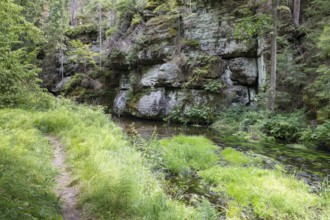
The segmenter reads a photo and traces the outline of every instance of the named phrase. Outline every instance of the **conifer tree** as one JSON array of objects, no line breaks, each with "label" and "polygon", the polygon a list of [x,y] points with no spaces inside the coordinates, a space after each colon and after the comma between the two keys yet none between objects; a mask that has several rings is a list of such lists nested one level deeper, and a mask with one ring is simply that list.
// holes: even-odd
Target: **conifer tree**
[{"label": "conifer tree", "polygon": [[48,21],[45,26],[45,31],[48,42],[46,46],[46,50],[47,54],[55,63],[58,62],[60,63],[60,74],[63,79],[64,75],[64,56],[66,49],[65,40],[66,42],[65,32],[69,24],[68,19],[67,7],[68,3],[67,0],[55,0],[51,3]]}]

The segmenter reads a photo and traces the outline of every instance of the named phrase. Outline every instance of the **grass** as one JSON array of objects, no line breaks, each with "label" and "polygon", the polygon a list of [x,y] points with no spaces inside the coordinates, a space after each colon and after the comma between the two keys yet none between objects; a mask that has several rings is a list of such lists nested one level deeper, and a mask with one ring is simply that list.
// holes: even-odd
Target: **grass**
[{"label": "grass", "polygon": [[180,173],[192,169],[199,170],[203,170],[208,168],[216,164],[219,160],[218,156],[215,152],[218,148],[211,141],[206,138],[197,136],[185,136],[181,135],[175,137],[171,139],[164,139],[152,144],[154,149],[158,150],[159,158],[167,169],[174,173]]},{"label": "grass", "polygon": [[51,165],[52,157],[52,151],[47,140],[43,137],[39,131],[32,126],[29,115],[25,115],[25,112],[21,110],[6,110],[0,110],[0,188],[0,219],[60,219],[59,208],[59,204],[57,199],[53,192],[55,172]]},{"label": "grass", "polygon": [[[52,152],[44,136],[50,134],[58,137],[66,147],[67,161],[75,179],[72,184],[79,184],[80,191],[79,204],[81,209],[92,218],[101,219],[196,219],[203,214],[203,210],[187,206],[180,202],[172,199],[166,195],[159,182],[151,171],[151,167],[139,152],[133,148],[129,142],[125,140],[122,130],[115,126],[108,117],[101,109],[93,109],[89,107],[76,105],[64,100],[53,101],[52,108],[44,111],[8,109],[0,110],[0,120],[2,128],[1,139],[1,150],[7,154],[0,154],[1,171],[6,170],[5,175],[1,172],[0,190],[1,196],[6,196],[0,201],[6,205],[0,207],[1,215],[8,219],[58,219],[58,202],[52,192],[55,174],[50,164]],[[8,134],[8,142],[4,141],[4,132]],[[12,149],[14,145],[18,147]]]},{"label": "grass", "polygon": [[242,168],[244,167],[214,167],[208,170],[199,173],[205,181],[211,184],[216,184],[215,190],[219,192],[225,192],[230,200],[227,215],[230,218],[239,218],[244,213],[249,213],[250,216],[265,219],[321,219],[321,215],[328,216],[329,212],[329,206],[319,207],[322,202],[323,198],[309,192],[309,189],[305,183],[296,180],[291,176],[284,175],[281,170],[268,170],[252,167]]},{"label": "grass", "polygon": [[221,150],[221,155],[224,159],[224,160],[230,164],[235,165],[247,165],[252,162],[250,158],[249,158],[244,154],[232,148],[225,148],[222,152]]},{"label": "grass", "polygon": [[[226,148],[219,152],[219,158],[216,151],[217,147],[206,139],[202,137],[192,136],[178,136],[171,139],[160,140],[155,144],[155,148],[161,151],[157,153],[164,156],[157,162],[168,170],[175,173],[182,173],[188,170],[196,170],[203,181],[210,186],[213,191],[219,193],[227,203],[226,207],[226,218],[229,219],[292,219],[329,219],[330,206],[329,203],[329,186],[324,186],[325,192],[319,194],[311,193],[311,190],[304,182],[296,180],[293,176],[285,174],[282,167],[277,165],[276,170],[264,169],[257,166],[261,163],[261,159],[250,157],[231,148]],[[199,208],[206,207],[204,203],[200,203]],[[213,216],[219,216],[216,212]],[[196,151],[195,146],[200,149]]]},{"label": "grass", "polygon": [[72,184],[79,184],[80,193],[79,200],[80,208],[92,218],[99,219],[219,219],[219,214],[210,202],[204,198],[192,207],[165,194],[163,182],[152,172],[154,161],[166,170],[178,174],[193,170],[197,172],[202,181],[206,183],[226,201],[226,218],[237,219],[244,217],[270,219],[329,219],[330,211],[329,186],[324,182],[324,190],[317,195],[309,192],[308,186],[279,170],[267,170],[256,167],[255,160],[231,148],[221,150],[206,138],[198,136],[181,136],[151,142],[146,150],[150,155],[145,159],[146,153],[135,148],[125,138],[121,129],[115,126],[102,110],[73,104],[64,100],[52,101],[52,108],[41,110],[0,109],[0,195],[0,219],[60,219],[58,201],[53,193],[55,170],[51,167],[52,150],[44,136],[50,134],[57,136],[66,147],[67,161],[75,178]]}]

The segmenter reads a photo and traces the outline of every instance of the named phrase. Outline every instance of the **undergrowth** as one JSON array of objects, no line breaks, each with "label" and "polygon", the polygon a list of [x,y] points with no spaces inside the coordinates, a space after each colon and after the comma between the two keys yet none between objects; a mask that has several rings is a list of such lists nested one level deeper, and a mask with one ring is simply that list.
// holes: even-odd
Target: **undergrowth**
[{"label": "undergrowth", "polygon": [[272,141],[276,140],[283,141],[287,143],[297,143],[304,144],[308,146],[326,148],[330,149],[329,141],[330,137],[330,130],[329,121],[326,121],[322,124],[315,126],[310,125],[305,112],[301,110],[294,113],[278,114],[275,115],[266,110],[261,109],[257,109],[254,107],[236,107],[227,109],[219,113],[218,120],[211,127],[223,135],[233,135],[251,141],[262,141],[260,140]]},{"label": "undergrowth", "polygon": [[60,219],[59,204],[57,198],[53,192],[54,180],[56,173],[51,164],[52,158],[52,150],[47,141],[38,130],[34,128],[30,120],[30,115],[21,110],[14,110],[4,109],[0,111],[0,191],[0,219]]},{"label": "undergrowth", "polygon": [[[329,197],[329,190],[328,186],[324,186],[325,192],[318,195],[310,192],[311,190],[305,183],[294,178],[294,176],[288,175],[281,166],[277,165],[275,169],[268,169],[262,168],[262,158],[255,157],[239,152],[232,148],[226,148],[221,150],[208,140],[200,136],[180,136],[156,141],[152,141],[145,151],[145,154],[152,154],[156,153],[157,157],[147,157],[154,162],[156,169],[164,169],[168,172],[167,176],[174,175],[170,183],[164,183],[175,190],[179,197],[184,198],[191,197],[190,192],[199,193],[212,194],[217,193],[225,205],[217,208],[218,202],[209,197],[203,195],[199,198],[194,198],[200,201],[197,206],[201,209],[205,203],[205,199],[208,198],[215,204],[209,204],[208,211],[210,218],[206,219],[218,219],[223,211],[227,219],[314,219],[328,219],[330,214]],[[194,181],[187,179],[193,177],[188,173],[194,173],[195,170],[197,176]],[[179,195],[186,192],[186,196]],[[201,183],[195,181],[201,179]],[[193,202],[189,199],[188,203]],[[206,191],[203,189],[210,188]]]},{"label": "undergrowth", "polygon": [[[8,219],[44,219],[56,219],[58,216],[56,212],[58,207],[57,200],[51,192],[55,175],[48,163],[51,158],[50,146],[43,136],[50,134],[58,137],[66,147],[67,162],[74,177],[72,184],[79,184],[79,206],[89,217],[98,219],[196,219],[203,214],[201,210],[185,205],[181,202],[169,198],[164,191],[152,172],[146,160],[125,139],[122,131],[111,122],[108,116],[103,113],[102,109],[95,109],[85,106],[79,106],[64,100],[58,100],[51,103],[52,109],[40,111],[30,110],[15,110],[11,109],[1,110],[2,133],[10,132],[8,141],[1,137],[1,146],[4,150],[0,157],[1,169],[0,180],[0,194],[6,199],[1,201],[5,206],[0,206],[1,214]],[[17,148],[10,147],[17,143]],[[13,177],[17,180],[14,184]],[[21,131],[17,132],[18,127]]]}]

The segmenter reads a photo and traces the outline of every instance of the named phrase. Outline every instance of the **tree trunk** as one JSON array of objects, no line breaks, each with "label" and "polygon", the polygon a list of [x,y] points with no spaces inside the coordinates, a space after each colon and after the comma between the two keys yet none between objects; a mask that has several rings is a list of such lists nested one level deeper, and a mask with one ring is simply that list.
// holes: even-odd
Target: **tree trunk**
[{"label": "tree trunk", "polygon": [[295,27],[299,27],[300,12],[301,4],[301,0],[294,0],[293,16],[293,20]]},{"label": "tree trunk", "polygon": [[273,27],[273,31],[271,39],[271,61],[270,80],[269,100],[269,108],[273,113],[275,109],[276,84],[276,72],[277,52],[277,13],[278,1],[280,0],[273,0],[272,5],[272,13]]},{"label": "tree trunk", "polygon": [[99,63],[101,69],[102,65],[102,6],[100,0],[99,3],[99,48],[100,46],[99,50],[100,48],[99,57]]},{"label": "tree trunk", "polygon": [[76,26],[77,24],[77,13],[78,7],[77,0],[71,0],[70,8],[71,16],[71,22],[70,20],[71,26]]},{"label": "tree trunk", "polygon": [[61,67],[60,65],[60,71],[61,77],[63,80],[64,76],[64,53],[62,47],[60,50],[60,63]]}]

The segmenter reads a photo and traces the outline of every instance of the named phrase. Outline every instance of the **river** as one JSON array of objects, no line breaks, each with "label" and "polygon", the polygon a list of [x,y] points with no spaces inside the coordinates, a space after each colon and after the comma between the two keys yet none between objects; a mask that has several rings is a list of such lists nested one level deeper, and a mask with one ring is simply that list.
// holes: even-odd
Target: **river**
[{"label": "river", "polygon": [[237,150],[246,152],[247,151],[274,159],[276,161],[284,165],[288,171],[295,174],[300,178],[311,184],[322,181],[326,179],[328,180],[330,176],[330,153],[318,150],[301,148],[296,145],[290,145],[268,142],[264,142],[258,143],[239,140],[238,138],[227,136],[221,136],[212,129],[205,127],[186,126],[179,124],[170,124],[158,121],[153,121],[133,118],[131,117],[113,117],[113,121],[127,132],[133,127],[139,133],[141,137],[147,140],[153,137],[161,139],[162,138],[168,138],[179,134],[188,135],[201,135],[207,137],[219,146],[223,148],[227,147],[231,147]]}]

